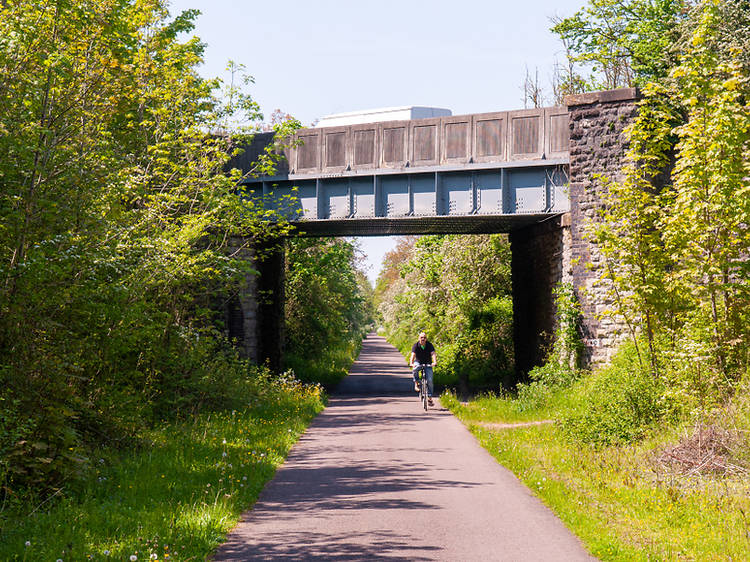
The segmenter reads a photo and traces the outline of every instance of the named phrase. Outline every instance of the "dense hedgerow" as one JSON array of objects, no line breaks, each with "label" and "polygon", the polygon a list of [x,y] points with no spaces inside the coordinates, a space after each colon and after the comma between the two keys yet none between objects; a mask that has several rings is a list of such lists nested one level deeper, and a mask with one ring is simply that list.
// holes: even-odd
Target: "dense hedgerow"
[{"label": "dense hedgerow", "polygon": [[319,386],[302,384],[289,373],[279,375],[259,368],[242,386],[242,397],[236,400],[237,409],[203,412],[185,419],[157,422],[139,434],[138,447],[92,449],[91,467],[83,478],[67,482],[64,490],[52,498],[28,490],[22,498],[4,502],[0,511],[0,560],[119,560],[204,560],[225,538],[226,534],[238,521],[241,513],[256,501],[261,490],[284,460],[289,449],[324,405],[324,394]]},{"label": "dense hedgerow", "polygon": [[664,397],[666,388],[662,381],[653,377],[647,369],[639,369],[632,345],[624,345],[606,367],[592,374],[571,390],[579,399],[578,404],[562,416],[561,422],[563,431],[574,440],[595,445],[606,445],[630,442],[641,438],[659,422],[673,417],[679,408]]}]

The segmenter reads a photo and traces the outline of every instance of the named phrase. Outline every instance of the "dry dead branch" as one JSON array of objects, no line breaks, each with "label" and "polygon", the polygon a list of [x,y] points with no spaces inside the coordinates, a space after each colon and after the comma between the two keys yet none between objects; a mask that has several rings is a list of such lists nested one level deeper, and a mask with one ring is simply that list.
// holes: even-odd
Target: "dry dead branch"
[{"label": "dry dead branch", "polygon": [[731,462],[734,457],[733,453],[747,438],[739,432],[725,429],[715,425],[698,424],[692,435],[688,436],[677,445],[666,449],[657,454],[655,460],[666,471],[675,472],[688,476],[709,475],[724,476],[746,474],[750,472],[747,467]]}]

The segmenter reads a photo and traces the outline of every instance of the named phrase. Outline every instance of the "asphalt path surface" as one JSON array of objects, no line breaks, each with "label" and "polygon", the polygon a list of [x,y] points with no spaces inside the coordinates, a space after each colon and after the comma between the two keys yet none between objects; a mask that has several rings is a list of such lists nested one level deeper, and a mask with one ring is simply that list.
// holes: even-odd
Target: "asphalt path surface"
[{"label": "asphalt path surface", "polygon": [[458,420],[436,402],[426,414],[417,399],[404,358],[382,338],[371,334],[366,338],[359,358],[332,396],[326,409],[315,419],[254,505],[215,554],[214,561],[245,560],[326,560],[565,561],[592,560],[579,541],[516,477],[492,458]]}]

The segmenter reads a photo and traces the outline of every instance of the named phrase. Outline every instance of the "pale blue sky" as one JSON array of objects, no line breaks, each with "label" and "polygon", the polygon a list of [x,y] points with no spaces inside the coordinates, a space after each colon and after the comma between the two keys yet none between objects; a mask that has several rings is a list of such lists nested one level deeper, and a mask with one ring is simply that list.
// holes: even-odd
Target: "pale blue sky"
[{"label": "pale blue sky", "polygon": [[[521,85],[527,68],[532,75],[537,68],[541,84],[548,90],[553,64],[564,59],[558,39],[549,31],[551,16],[570,16],[585,4],[587,0],[527,0],[523,1],[483,0],[381,0],[377,2],[359,2],[355,0],[302,0],[274,1],[238,0],[171,0],[173,14],[192,7],[200,10],[195,32],[207,45],[203,73],[206,77],[223,76],[228,59],[243,64],[256,81],[250,91],[268,117],[277,108],[298,118],[305,126],[328,114],[383,107],[417,105],[449,108],[454,115],[523,108]],[[368,277],[374,282],[384,253],[394,246],[394,238],[360,238],[369,266]]]}]

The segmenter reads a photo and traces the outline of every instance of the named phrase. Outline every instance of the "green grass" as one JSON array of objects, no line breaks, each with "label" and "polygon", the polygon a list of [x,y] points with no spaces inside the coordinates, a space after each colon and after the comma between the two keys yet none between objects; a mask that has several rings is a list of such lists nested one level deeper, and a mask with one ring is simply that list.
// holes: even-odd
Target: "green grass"
[{"label": "green grass", "polygon": [[685,433],[687,428],[667,427],[652,431],[650,437],[636,444],[596,448],[569,442],[556,424],[495,430],[482,426],[477,422],[513,422],[550,417],[543,409],[523,416],[512,399],[486,397],[462,406],[452,395],[444,395],[440,400],[466,423],[481,444],[502,464],[511,470],[578,535],[593,555],[603,560],[750,560],[750,481],[747,477],[683,476],[666,471],[655,459],[655,454],[669,444],[675,444]]},{"label": "green grass", "polygon": [[0,560],[129,560],[132,555],[139,560],[204,560],[237,522],[242,511],[250,507],[310,421],[323,407],[322,395],[317,387],[307,387],[287,382],[276,386],[245,410],[202,415],[189,422],[165,425],[141,436],[144,444],[137,453],[103,453],[93,460],[96,469],[88,480],[44,503],[33,502],[30,498],[0,512]]},{"label": "green grass", "polygon": [[578,396],[566,389],[547,390],[545,387],[544,392],[536,392],[537,396],[534,400],[518,399],[508,394],[497,395],[492,393],[481,394],[468,403],[459,402],[454,395],[447,393],[444,398],[451,406],[451,410],[465,422],[510,423],[540,421],[554,419],[563,412],[575,407],[580,400]]},{"label": "green grass", "polygon": [[320,384],[328,391],[332,390],[348,375],[350,367],[359,354],[361,348],[362,340],[354,341],[337,346],[331,346],[321,350],[316,357],[299,356],[288,352],[284,360],[286,369],[291,369],[300,381]]}]

